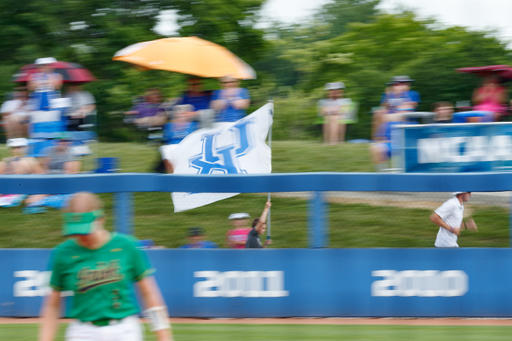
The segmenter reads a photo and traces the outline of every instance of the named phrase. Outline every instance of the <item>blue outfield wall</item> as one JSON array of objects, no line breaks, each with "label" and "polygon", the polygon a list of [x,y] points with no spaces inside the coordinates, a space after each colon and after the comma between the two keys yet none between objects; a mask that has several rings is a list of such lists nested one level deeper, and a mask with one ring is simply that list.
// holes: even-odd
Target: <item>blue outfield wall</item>
[{"label": "blue outfield wall", "polygon": [[[250,250],[182,250],[178,249],[148,250],[150,257],[157,270],[156,276],[171,315],[175,317],[223,317],[360,316],[414,316],[512,317],[512,248],[468,249],[312,249]],[[38,316],[49,275],[45,270],[51,249],[5,249],[0,252],[0,316]]]},{"label": "blue outfield wall", "polygon": [[[438,192],[468,191],[479,192],[512,190],[512,173],[482,173],[450,174],[298,173],[292,174],[245,175],[198,175],[118,174],[62,176],[0,176],[0,194],[65,194],[85,190],[97,193],[116,193],[116,229],[130,232],[132,209],[130,192],[238,192],[245,193],[315,191],[310,208],[310,245],[318,249],[214,250],[148,250],[157,271],[156,276],[172,316],[211,317],[359,316],[418,316],[512,317],[512,249],[470,249],[325,249],[327,221],[322,191],[383,191]],[[45,271],[51,250],[29,249],[0,249],[0,316],[38,316],[50,273]]]}]

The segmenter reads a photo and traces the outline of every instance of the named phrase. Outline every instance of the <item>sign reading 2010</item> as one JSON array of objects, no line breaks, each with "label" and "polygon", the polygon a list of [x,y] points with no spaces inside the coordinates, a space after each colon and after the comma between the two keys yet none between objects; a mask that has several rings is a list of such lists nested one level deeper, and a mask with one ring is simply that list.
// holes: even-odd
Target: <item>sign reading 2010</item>
[{"label": "sign reading 2010", "polygon": [[382,277],[382,279],[374,281],[371,285],[371,296],[391,297],[395,296],[406,297],[449,297],[464,296],[468,289],[468,276],[464,271],[456,270],[445,271],[431,270],[425,270],[421,271],[415,270],[398,271],[392,270],[379,270],[371,272],[373,277]]}]

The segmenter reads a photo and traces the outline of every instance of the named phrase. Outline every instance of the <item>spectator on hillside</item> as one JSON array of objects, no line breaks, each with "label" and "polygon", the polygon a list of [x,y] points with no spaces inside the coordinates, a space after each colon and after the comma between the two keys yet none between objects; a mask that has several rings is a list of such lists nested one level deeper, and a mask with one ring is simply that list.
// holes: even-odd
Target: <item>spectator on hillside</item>
[{"label": "spectator on hillside", "polygon": [[[0,163],[0,175],[35,174],[42,174],[43,171],[39,163],[35,158],[26,156],[26,153],[28,145],[28,140],[25,138],[16,138],[7,140],[7,146],[9,150],[10,156],[3,159]],[[0,194],[0,206],[7,207],[18,206],[26,197],[26,195],[18,194],[13,194],[4,196]],[[32,195],[27,200],[36,196]]]},{"label": "spectator on hillside", "polygon": [[420,101],[420,97],[419,93],[415,91],[410,89],[411,84],[414,80],[407,76],[397,76],[392,78],[391,82],[392,86],[391,92],[387,93],[382,104],[386,109],[388,114],[391,114],[401,112],[408,112],[415,111]]},{"label": "spectator on hillside", "polygon": [[249,92],[247,89],[239,87],[240,80],[228,75],[220,78],[222,89],[213,92],[211,106],[217,113],[215,121],[218,122],[235,122],[242,118],[246,115],[246,110],[250,104],[250,97]]},{"label": "spectator on hillside", "polygon": [[384,91],[381,96],[380,106],[372,108],[372,130],[371,134],[373,140],[378,140],[376,135],[379,130],[379,126],[383,123],[383,117],[387,112],[385,105],[385,101],[387,97],[392,92],[393,86],[393,82],[387,82]]},{"label": "spectator on hillside", "polygon": [[[40,161],[44,174],[79,174],[81,167],[81,162],[75,156],[72,151],[71,146],[72,139],[70,134],[66,132],[63,132],[55,138],[56,144],[46,148],[42,152],[43,156]],[[28,197],[25,201],[27,206],[23,213],[28,214],[45,212],[46,210],[43,206],[59,208],[64,207],[70,195],[58,195],[36,194]]]},{"label": "spectator on hillside", "polygon": [[272,240],[270,239],[265,240],[262,244],[260,236],[265,233],[267,226],[267,217],[269,210],[271,206],[271,202],[267,201],[264,209],[261,216],[259,218],[255,218],[252,223],[252,230],[249,232],[245,246],[246,249],[253,248],[266,248],[267,246],[272,244]]},{"label": "spectator on hillside", "polygon": [[343,82],[334,82],[332,83],[327,83],[324,88],[327,92],[327,98],[319,101],[318,104],[319,115],[324,117],[323,132],[324,144],[328,144],[333,145],[339,142],[343,143],[345,138],[346,124],[346,119],[352,105],[352,101],[347,98],[343,98],[344,94],[345,86]]},{"label": "spectator on hillside", "polygon": [[49,57],[46,58],[39,58],[34,62],[38,67],[38,72],[31,74],[28,81],[27,86],[28,90],[32,92],[31,97],[31,101],[33,105],[33,110],[40,111],[51,111],[51,102],[52,100],[60,97],[60,90],[62,86],[62,75],[53,71],[52,64],[58,61],[55,58]]},{"label": "spectator on hillside", "polygon": [[180,99],[176,104],[181,105],[191,105],[192,109],[190,113],[191,118],[195,118],[199,114],[201,110],[206,110],[210,109],[212,95],[212,91],[202,89],[202,79],[198,77],[191,77],[187,79],[187,84],[188,86],[182,97]]},{"label": "spectator on hillside", "polygon": [[435,111],[436,115],[434,119],[435,123],[452,123],[452,118],[454,110],[453,107],[452,103],[448,102],[437,102],[435,105]]},{"label": "spectator on hillside", "polygon": [[[420,96],[418,92],[410,90],[410,86],[413,81],[415,81],[408,76],[397,76],[392,78],[390,82],[386,83],[386,90],[382,97],[381,106],[378,110],[374,110],[372,121],[372,138],[376,141],[382,140],[382,131],[386,130],[389,124],[386,122],[392,122],[392,117],[400,117],[399,122],[404,119],[403,115],[398,116],[394,115],[390,117],[385,117],[385,115],[390,114],[413,112],[415,111],[420,100]],[[414,119],[409,121],[417,123]]]},{"label": "spectator on hillside", "polygon": [[71,146],[72,141],[71,134],[64,132],[55,138],[56,145],[45,148],[42,153],[44,156],[42,159],[41,163],[46,174],[76,174],[80,172],[81,166],[81,161],[77,159],[73,153]]},{"label": "spectator on hillside", "polygon": [[213,242],[205,240],[205,236],[202,228],[200,227],[193,227],[189,229],[187,240],[188,239],[189,243],[185,245],[180,246],[180,248],[188,248],[186,249],[195,248],[217,248],[217,244]]},{"label": "spectator on hillside", "polygon": [[87,116],[93,114],[96,109],[96,103],[93,95],[89,92],[82,89],[82,85],[78,83],[72,83],[67,86],[66,97],[70,99],[70,105],[68,109],[66,114],[67,118],[67,125],[68,131],[74,131],[83,130],[81,126],[86,123]]},{"label": "spectator on hillside", "polygon": [[383,172],[388,168],[387,164],[390,159],[392,155],[392,140],[391,138],[393,126],[404,122],[404,115],[400,113],[393,114],[387,114],[383,116],[384,122],[380,125],[378,130],[376,134],[375,142],[371,144],[369,148],[372,161],[375,167],[377,172]]},{"label": "spectator on hillside", "polygon": [[4,123],[4,126],[8,140],[9,139],[27,137],[28,133],[28,124],[30,117],[30,113],[31,109],[26,89],[19,89],[14,91],[13,92],[13,98],[3,103],[0,109],[1,117]]},{"label": "spectator on hillside", "polygon": [[24,138],[17,138],[13,139],[9,139],[7,142],[7,146],[9,150],[11,156],[3,159],[0,163],[0,174],[6,175],[19,174],[44,174],[43,170],[40,166],[39,162],[34,158],[26,155],[28,144],[28,140]]},{"label": "spectator on hillside", "polygon": [[231,222],[233,228],[227,232],[227,244],[229,248],[240,249],[244,249],[247,238],[248,233],[251,231],[251,227],[249,225],[249,221],[250,215],[247,213],[232,213],[228,218]]},{"label": "spectator on hillside", "polygon": [[468,122],[489,122],[498,121],[501,115],[505,113],[506,109],[506,104],[508,100],[507,89],[501,85],[498,77],[486,77],[482,86],[474,91],[472,99],[473,110],[478,111],[486,111],[492,113],[487,117],[474,117],[468,118]]},{"label": "spectator on hillside", "polygon": [[[178,112],[184,115],[180,118],[189,121],[193,121],[197,122],[201,128],[205,128],[210,127],[213,119],[213,111],[211,108],[210,110],[212,91],[202,89],[202,79],[198,77],[190,77],[187,81],[188,88],[187,89],[180,98],[172,98],[163,103],[163,106],[170,111],[169,115],[164,112],[158,112],[158,124],[163,126],[174,119],[173,115]],[[179,106],[179,110],[175,108]],[[183,110],[187,108],[187,112]]]},{"label": "spectator on hillside", "polygon": [[164,163],[165,169],[168,174],[174,173],[175,162],[173,160],[175,151],[181,141],[191,133],[197,129],[199,125],[197,121],[192,121],[193,116],[191,116],[192,108],[191,104],[185,104],[183,105],[177,105],[173,107],[174,109],[171,115],[172,118],[170,122],[164,125],[164,140],[166,144],[160,147],[161,156]]},{"label": "spectator on hillside", "polygon": [[129,111],[125,112],[125,115],[131,117],[125,121],[132,121],[133,117],[133,123],[137,125],[138,127],[143,128],[158,126],[161,126],[161,119],[157,115],[160,113],[164,113],[164,109],[162,107],[162,97],[160,89],[156,88],[151,88],[146,90],[144,97],[142,102],[134,105]]}]

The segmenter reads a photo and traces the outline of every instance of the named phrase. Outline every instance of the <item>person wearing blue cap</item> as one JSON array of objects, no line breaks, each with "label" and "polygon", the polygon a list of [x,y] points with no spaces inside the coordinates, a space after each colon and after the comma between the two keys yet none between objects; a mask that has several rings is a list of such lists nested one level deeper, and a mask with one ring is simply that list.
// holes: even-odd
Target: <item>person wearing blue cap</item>
[{"label": "person wearing blue cap", "polygon": [[143,329],[138,317],[140,310],[134,294],[133,283],[137,286],[146,309],[145,314],[158,341],[172,341],[172,337],[166,307],[157,284],[152,275],[154,271],[144,250],[140,249],[135,238],[121,234],[111,233],[104,229],[105,216],[100,199],[94,194],[87,192],[80,192],[73,195],[64,214],[63,235],[71,238],[53,250],[50,260],[51,277],[50,282],[51,292],[43,304],[41,325],[39,335],[39,341],[50,341],[54,340],[58,325],[57,320],[60,315],[61,291],[73,291],[74,295],[69,316],[76,320],[69,324],[66,333],[66,340],[93,341],[97,340],[114,341],[143,341]]},{"label": "person wearing blue cap", "polygon": [[184,248],[188,249],[193,248],[217,248],[217,244],[213,242],[205,240],[204,238],[205,238],[203,230],[201,227],[193,227],[189,229],[188,236],[189,243],[185,245],[180,246],[180,248]]}]

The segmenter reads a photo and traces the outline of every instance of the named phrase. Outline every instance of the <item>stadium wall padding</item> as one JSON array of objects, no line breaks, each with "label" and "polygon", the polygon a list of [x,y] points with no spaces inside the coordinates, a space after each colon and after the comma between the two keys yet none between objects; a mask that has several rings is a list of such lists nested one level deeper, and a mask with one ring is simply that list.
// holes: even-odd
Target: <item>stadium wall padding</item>
[{"label": "stadium wall padding", "polygon": [[[413,249],[334,249],[198,250],[166,249],[147,250],[156,271],[155,275],[169,309],[172,317],[289,317],[293,316],[316,317],[437,317],[512,317],[512,248]],[[38,316],[43,298],[48,289],[49,272],[45,271],[51,249],[1,249],[0,256],[0,317],[28,317]]]}]

